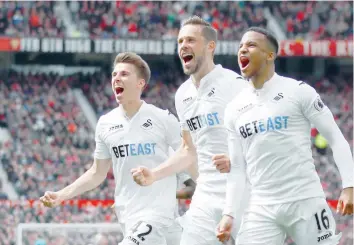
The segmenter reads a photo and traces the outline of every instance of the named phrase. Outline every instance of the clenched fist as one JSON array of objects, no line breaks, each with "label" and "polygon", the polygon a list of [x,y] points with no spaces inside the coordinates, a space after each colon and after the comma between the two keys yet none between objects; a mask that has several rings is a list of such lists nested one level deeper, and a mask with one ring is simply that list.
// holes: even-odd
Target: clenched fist
[{"label": "clenched fist", "polygon": [[215,165],[217,170],[222,173],[226,173],[230,172],[230,160],[228,156],[224,154],[217,154],[212,157],[213,164]]},{"label": "clenched fist", "polygon": [[225,242],[229,240],[231,236],[231,233],[233,225],[233,217],[232,217],[228,215],[224,215],[219,223],[217,227],[216,235],[220,242]]},{"label": "clenched fist", "polygon": [[155,178],[151,170],[145,167],[139,167],[131,170],[131,173],[135,182],[140,185],[143,186],[148,186],[154,183],[155,182]]},{"label": "clenched fist", "polygon": [[45,192],[44,196],[40,197],[40,201],[44,204],[44,206],[51,208],[60,205],[63,200],[60,195],[56,192],[46,191],[48,192]]}]

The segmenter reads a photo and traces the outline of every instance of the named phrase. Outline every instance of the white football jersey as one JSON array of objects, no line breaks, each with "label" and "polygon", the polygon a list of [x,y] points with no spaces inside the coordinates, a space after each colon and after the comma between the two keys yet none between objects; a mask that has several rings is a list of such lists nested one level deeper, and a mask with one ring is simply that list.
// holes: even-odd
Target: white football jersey
[{"label": "white football jersey", "polygon": [[198,158],[198,166],[199,176],[197,180],[197,190],[205,193],[224,194],[226,187],[226,174],[220,173],[212,163],[212,156],[216,154],[227,154],[228,150],[227,143],[227,131],[224,125],[224,113],[226,106],[234,97],[239,92],[244,88],[250,85],[240,75],[219,65],[217,65],[211,72],[201,79],[199,88],[197,89],[190,78],[180,86],[176,93],[175,102],[177,113],[183,130],[189,131],[197,150]]},{"label": "white football jersey", "polygon": [[239,137],[242,145],[243,155],[247,164],[246,170],[248,179],[251,184],[251,202],[263,205],[285,203],[315,197],[324,197],[324,193],[313,162],[310,135],[311,125],[310,120],[329,110],[321,100],[315,89],[303,82],[275,74],[271,79],[264,84],[263,88],[257,90],[251,86],[242,91],[228,106],[225,113],[225,123],[228,129]]},{"label": "white football jersey", "polygon": [[169,219],[173,220],[176,201],[176,176],[173,175],[156,182],[150,186],[140,186],[134,182],[130,172],[132,168],[143,166],[151,169],[156,167],[169,158],[169,147],[175,150],[179,147],[181,142],[179,124],[175,116],[169,112],[160,109],[144,102],[138,112],[129,120],[125,115],[121,107],[116,108],[100,118],[97,125],[95,138],[96,142],[96,146],[94,157],[98,159],[112,159],[114,176],[116,181],[115,198],[116,210],[119,222],[124,223],[133,219],[139,219],[148,217],[150,220],[155,217],[160,222]]}]

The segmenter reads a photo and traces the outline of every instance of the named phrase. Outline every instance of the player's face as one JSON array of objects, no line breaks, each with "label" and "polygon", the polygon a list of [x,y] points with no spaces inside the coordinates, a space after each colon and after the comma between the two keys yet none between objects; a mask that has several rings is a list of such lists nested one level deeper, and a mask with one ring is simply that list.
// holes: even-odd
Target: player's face
[{"label": "player's face", "polygon": [[202,34],[202,27],[198,25],[187,25],[182,27],[179,33],[178,40],[178,52],[183,68],[185,75],[191,75],[197,72],[200,68],[206,57],[207,47],[207,43],[204,38]]},{"label": "player's face", "polygon": [[263,34],[251,31],[245,33],[242,38],[240,44],[238,54],[238,62],[242,75],[246,78],[250,78],[257,74],[262,68],[266,66],[267,62],[267,57],[269,57],[269,49],[266,37]]},{"label": "player's face", "polygon": [[132,64],[126,63],[117,63],[112,73],[112,78],[111,82],[113,91],[115,95],[116,100],[119,104],[123,104],[133,100],[140,100],[141,92],[145,84],[145,81],[139,77],[136,67]]}]

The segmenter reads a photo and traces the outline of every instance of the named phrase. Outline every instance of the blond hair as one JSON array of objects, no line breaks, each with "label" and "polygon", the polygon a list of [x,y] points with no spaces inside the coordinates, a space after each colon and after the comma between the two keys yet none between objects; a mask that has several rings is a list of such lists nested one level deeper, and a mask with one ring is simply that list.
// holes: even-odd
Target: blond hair
[{"label": "blond hair", "polygon": [[183,21],[181,26],[183,27],[187,25],[197,25],[202,26],[202,34],[205,39],[209,42],[210,41],[214,41],[216,44],[217,38],[217,30],[212,27],[210,23],[201,18],[201,17],[195,15]]},{"label": "blond hair", "polygon": [[151,71],[147,63],[140,56],[135,53],[131,52],[122,52],[124,53],[119,53],[116,57],[114,61],[114,67],[119,63],[126,63],[131,64],[135,66],[138,72],[138,76],[143,79],[145,80],[145,87],[146,87],[150,80],[151,76]]}]

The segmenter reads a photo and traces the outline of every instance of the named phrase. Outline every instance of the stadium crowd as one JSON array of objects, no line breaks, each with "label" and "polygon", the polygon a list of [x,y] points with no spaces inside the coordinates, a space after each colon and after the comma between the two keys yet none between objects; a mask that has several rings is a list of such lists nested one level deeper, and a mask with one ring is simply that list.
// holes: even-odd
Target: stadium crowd
[{"label": "stadium crowd", "polygon": [[[71,35],[75,37],[85,37],[85,33],[94,38],[119,38],[176,39],[181,21],[192,14],[199,15],[208,21],[212,23],[213,27],[219,30],[219,39],[228,40],[239,40],[244,30],[251,26],[267,27],[268,22],[264,12],[264,7],[269,7],[278,24],[282,27],[288,39],[301,38],[309,40],[314,40],[331,38],[344,39],[353,38],[353,3],[349,1],[330,2],[318,1],[303,2],[293,1],[272,2],[262,1],[213,2],[207,1],[194,2],[180,1],[162,1],[158,2],[142,1],[68,1],[66,5],[70,13],[72,25],[77,25]],[[62,20],[56,16],[54,10],[56,2],[37,1],[33,2],[2,2],[0,4],[0,34],[10,36],[61,37],[65,35],[66,29]]]},{"label": "stadium crowd", "polygon": [[[92,75],[75,74],[68,76],[60,76],[56,74],[33,74],[25,75],[21,73],[11,71],[0,78],[0,95],[3,99],[1,104],[5,111],[3,120],[7,124],[14,141],[5,143],[0,150],[1,163],[7,173],[9,181],[13,183],[22,200],[31,199],[36,199],[47,190],[57,190],[72,182],[92,164],[92,154],[94,147],[94,131],[89,125],[73,96],[72,88],[80,86],[95,110],[98,117],[117,105],[110,88],[110,78],[108,73],[98,72]],[[114,222],[113,213],[111,209],[101,207],[96,210],[80,210],[75,206],[67,206],[49,210],[38,207],[29,209],[25,204],[14,207],[7,205],[0,205],[2,219],[6,221],[0,225],[0,239],[10,233],[8,241],[14,242],[14,230],[17,224],[23,222],[52,222],[56,223],[77,222]],[[314,80],[309,77],[309,82],[320,92],[325,102],[333,112],[338,123],[348,141],[353,147],[353,125],[352,116],[353,106],[351,102],[353,98],[352,78],[342,77],[330,77]],[[177,86],[184,80],[184,75],[174,72],[161,74],[154,73],[152,80],[144,96],[148,102],[174,112],[174,104],[173,99]],[[318,151],[314,145],[315,164],[322,181],[328,199],[337,199],[340,193],[340,178],[332,158],[328,156],[328,152]],[[87,193],[79,198],[84,199],[112,199],[113,191],[115,186],[112,173],[99,189]],[[341,245],[352,244],[352,226],[351,217],[337,217],[338,229],[344,232]],[[187,209],[182,204],[181,209]],[[315,132],[312,137],[317,137]]]},{"label": "stadium crowd", "polygon": [[163,39],[176,38],[182,20],[187,17],[193,14],[199,15],[212,23],[213,27],[220,31],[219,39],[232,40],[239,39],[242,32],[248,27],[252,25],[256,25],[266,27],[267,22],[264,16],[261,3],[247,2],[181,2],[177,1],[149,2],[124,2],[126,1],[108,2],[103,1],[101,2],[70,2],[69,8],[76,23],[80,23],[81,26],[90,33],[91,37],[138,38],[149,38],[153,39],[162,37]]},{"label": "stadium crowd", "polygon": [[21,37],[25,36],[40,37],[63,37],[65,33],[65,28],[63,22],[58,20],[57,16],[55,16],[54,9],[56,2],[52,1],[0,1],[0,35]]},{"label": "stadium crowd", "polygon": [[270,7],[271,11],[283,29],[289,39],[299,38],[307,40],[341,39],[339,40],[349,39],[353,39],[353,30],[352,26],[353,22],[353,1],[330,1],[326,2],[322,1],[282,1],[280,2],[267,2],[266,5]]}]

